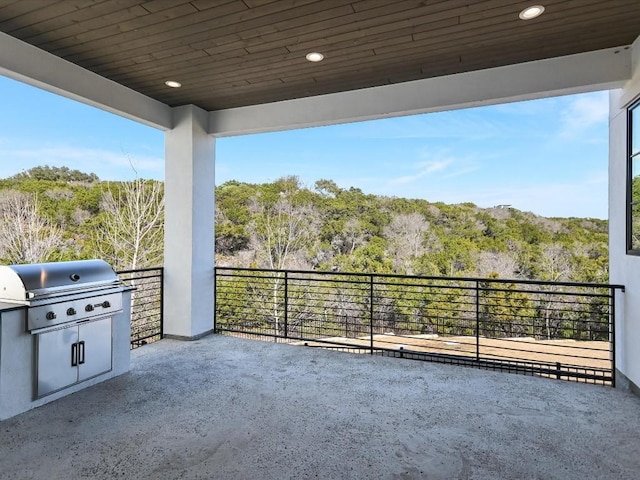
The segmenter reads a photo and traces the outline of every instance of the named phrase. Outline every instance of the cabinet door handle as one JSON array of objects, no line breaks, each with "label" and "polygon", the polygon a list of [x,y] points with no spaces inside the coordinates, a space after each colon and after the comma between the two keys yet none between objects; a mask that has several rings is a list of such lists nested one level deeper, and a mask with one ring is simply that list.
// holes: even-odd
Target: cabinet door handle
[{"label": "cabinet door handle", "polygon": [[81,341],[78,343],[79,347],[79,357],[78,364],[80,365],[85,363],[85,342],[83,341]]},{"label": "cabinet door handle", "polygon": [[74,367],[78,365],[78,344],[74,342],[71,346],[71,366]]}]

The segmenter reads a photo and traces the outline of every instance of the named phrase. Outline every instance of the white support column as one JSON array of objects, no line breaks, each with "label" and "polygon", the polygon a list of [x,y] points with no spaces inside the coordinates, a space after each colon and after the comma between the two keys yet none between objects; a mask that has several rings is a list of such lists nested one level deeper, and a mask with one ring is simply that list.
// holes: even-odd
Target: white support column
[{"label": "white support column", "polygon": [[208,112],[194,106],[176,107],[173,112],[173,129],[166,132],[165,140],[165,193],[166,209],[165,232],[165,266],[164,333],[168,337],[192,340],[212,332],[214,323],[214,200],[215,178],[214,169],[215,139],[208,135]]},{"label": "white support column", "polygon": [[617,385],[631,387],[640,393],[640,323],[640,256],[626,255],[626,226],[627,152],[627,123],[626,110],[630,103],[640,96],[640,38],[632,45],[632,77],[622,89],[614,90],[610,92],[609,157],[609,238],[610,282],[614,284],[621,284],[625,286],[625,293],[617,296],[615,325],[616,331],[616,368],[623,375],[618,377]]}]

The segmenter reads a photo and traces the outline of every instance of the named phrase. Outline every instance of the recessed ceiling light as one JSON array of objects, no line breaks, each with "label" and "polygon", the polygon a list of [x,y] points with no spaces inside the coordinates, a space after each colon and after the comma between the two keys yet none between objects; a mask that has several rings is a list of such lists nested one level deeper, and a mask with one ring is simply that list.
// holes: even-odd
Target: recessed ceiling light
[{"label": "recessed ceiling light", "polygon": [[323,60],[324,59],[324,55],[318,52],[311,52],[306,55],[306,59],[311,62],[319,62]]},{"label": "recessed ceiling light", "polygon": [[521,11],[518,17],[523,20],[528,20],[536,18],[542,14],[545,10],[545,7],[541,5],[536,5],[525,8]]},{"label": "recessed ceiling light", "polygon": [[176,81],[170,80],[166,81],[165,80],[165,85],[172,88],[179,88],[183,85],[181,83]]}]

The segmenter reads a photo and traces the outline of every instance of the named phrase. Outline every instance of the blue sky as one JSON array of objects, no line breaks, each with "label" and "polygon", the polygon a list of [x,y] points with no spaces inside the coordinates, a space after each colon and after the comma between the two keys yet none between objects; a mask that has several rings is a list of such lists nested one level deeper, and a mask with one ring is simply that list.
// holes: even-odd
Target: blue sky
[{"label": "blue sky", "polygon": [[[331,179],[343,187],[358,187],[367,193],[424,199],[449,203],[473,202],[482,207],[505,204],[546,216],[607,217],[608,119],[608,93],[586,94],[495,106],[302,130],[218,139],[216,146],[216,184],[232,179],[255,183],[271,181],[285,175],[297,175],[308,187],[321,178]],[[162,179],[164,172],[164,136],[162,132],[0,76],[0,177],[6,177],[38,165],[66,166],[97,174],[104,180],[131,179],[137,177]]]}]

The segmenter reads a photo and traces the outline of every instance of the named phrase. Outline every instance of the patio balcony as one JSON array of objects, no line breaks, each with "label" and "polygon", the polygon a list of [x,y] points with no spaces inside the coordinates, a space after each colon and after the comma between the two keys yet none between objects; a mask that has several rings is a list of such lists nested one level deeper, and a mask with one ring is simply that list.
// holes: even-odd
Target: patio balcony
[{"label": "patio balcony", "polygon": [[[481,279],[457,279],[234,269],[217,269],[217,329],[228,335],[212,335],[190,342],[162,338],[162,268],[120,272],[120,277],[137,288],[133,303],[131,371],[0,423],[0,470],[2,478],[96,478],[355,478],[563,478],[636,478],[639,468],[640,398],[625,390],[613,389],[612,365],[569,369],[568,364],[607,363],[613,351],[611,320],[618,286],[505,281]],[[536,299],[545,300],[551,321],[540,331],[577,337],[563,340],[536,339],[534,315]],[[391,299],[396,299],[395,308],[422,305],[423,314],[403,317],[403,324],[390,325]],[[349,312],[350,322],[340,323],[337,310],[327,310],[338,290],[352,301],[341,300],[342,313]],[[515,305],[526,306],[517,321],[506,322],[495,314]],[[417,298],[448,300],[439,302],[440,314],[434,317]],[[232,314],[242,306],[253,311],[253,318],[238,323]],[[265,292],[278,308],[287,307],[276,329],[272,303],[266,302]],[[566,359],[561,367],[540,358],[550,355]],[[252,285],[239,297],[237,287],[249,277]],[[502,335],[504,345],[488,347],[487,340]],[[261,337],[278,343],[236,338],[232,335]],[[527,334],[519,340],[504,338],[505,328],[509,334]],[[563,382],[541,377],[563,378],[597,385]],[[530,375],[508,375],[488,368]],[[368,355],[354,355],[330,350],[352,351]],[[471,364],[485,369],[458,367]],[[415,334],[417,328],[431,333]],[[402,295],[391,295],[400,287]]]},{"label": "patio balcony", "polygon": [[[560,382],[537,376],[552,376],[610,384],[626,382],[637,391],[640,380],[640,257],[628,242],[634,205],[626,195],[636,151],[630,152],[629,108],[640,98],[640,2],[603,2],[551,2],[544,17],[521,21],[519,2],[348,2],[336,9],[327,2],[230,2],[147,2],[143,4],[54,2],[43,7],[33,2],[10,1],[0,11],[0,73],[165,131],[165,301],[149,298],[160,314],[147,316],[150,307],[135,314],[134,345],[150,344],[133,351],[133,372],[0,423],[0,476],[11,478],[212,478],[638,478],[638,398],[607,386]],[[392,286],[363,281],[357,321],[341,324],[341,314],[328,309],[326,327],[317,331],[319,310],[305,324],[288,307],[264,318],[217,315],[219,331],[299,343],[331,345],[380,355],[345,355],[321,349],[262,343],[212,335],[214,309],[224,306],[214,273],[215,138],[514,102],[598,90],[610,90],[609,203],[611,282],[625,285],[626,293],[598,293],[585,303],[594,315],[594,325],[579,321],[569,342],[603,342],[590,360],[609,364],[564,368],[568,361],[528,358],[552,341],[557,319],[563,336],[573,330],[559,303],[548,323],[534,287],[457,286],[449,291],[473,301],[453,325],[429,320],[433,314],[406,315],[413,305],[402,306],[391,318],[373,298],[394,299]],[[519,297],[515,290],[535,290],[516,322],[502,322],[493,299]],[[531,377],[386,357],[410,357],[516,370]],[[326,68],[306,64],[305,53],[316,46],[327,54]],[[483,341],[505,327],[510,336],[489,339],[509,343],[496,354]],[[449,351],[423,352],[427,339]],[[180,90],[164,88],[169,78],[185,85]],[[392,345],[388,327],[408,348]],[[164,334],[193,342],[155,341]],[[37,109],[25,104],[24,115],[38,115]],[[542,326],[525,320],[543,318]],[[479,323],[486,316],[495,323]]]}]

